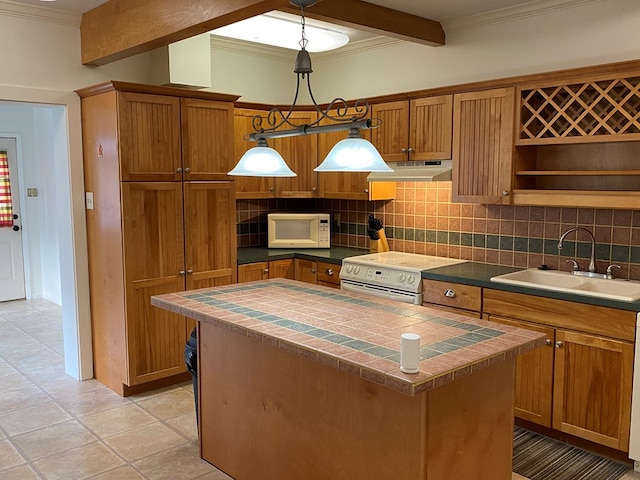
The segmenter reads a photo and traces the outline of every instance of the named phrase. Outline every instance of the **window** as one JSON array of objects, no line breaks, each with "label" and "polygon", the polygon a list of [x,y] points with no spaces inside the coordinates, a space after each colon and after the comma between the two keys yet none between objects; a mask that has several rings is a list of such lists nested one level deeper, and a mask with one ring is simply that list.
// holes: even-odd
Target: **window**
[{"label": "window", "polygon": [[0,227],[13,227],[14,224],[13,219],[13,215],[11,195],[8,157],[6,152],[0,152]]}]

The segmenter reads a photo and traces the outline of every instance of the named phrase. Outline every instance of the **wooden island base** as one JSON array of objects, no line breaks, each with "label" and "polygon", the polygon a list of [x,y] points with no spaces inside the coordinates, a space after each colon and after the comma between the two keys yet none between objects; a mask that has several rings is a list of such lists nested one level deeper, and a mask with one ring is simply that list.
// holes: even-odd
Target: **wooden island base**
[{"label": "wooden island base", "polygon": [[237,480],[511,480],[512,461],[515,357],[425,392],[410,396],[308,358],[294,351],[289,351],[202,321],[199,324],[201,457]]}]

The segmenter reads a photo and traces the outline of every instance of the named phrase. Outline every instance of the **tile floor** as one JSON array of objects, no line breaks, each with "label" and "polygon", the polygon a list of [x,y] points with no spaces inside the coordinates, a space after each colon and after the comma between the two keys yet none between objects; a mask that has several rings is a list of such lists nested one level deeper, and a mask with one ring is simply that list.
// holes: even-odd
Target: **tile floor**
[{"label": "tile floor", "polygon": [[[0,479],[5,480],[29,480],[33,479],[62,480],[94,479],[98,480],[181,479],[226,480],[230,478],[199,458],[192,386],[188,382],[146,394],[122,398],[95,380],[79,382],[64,374],[61,314],[60,307],[44,300],[0,302],[0,429]],[[630,473],[624,480],[640,479],[640,474]],[[513,480],[527,480],[514,473]]]}]

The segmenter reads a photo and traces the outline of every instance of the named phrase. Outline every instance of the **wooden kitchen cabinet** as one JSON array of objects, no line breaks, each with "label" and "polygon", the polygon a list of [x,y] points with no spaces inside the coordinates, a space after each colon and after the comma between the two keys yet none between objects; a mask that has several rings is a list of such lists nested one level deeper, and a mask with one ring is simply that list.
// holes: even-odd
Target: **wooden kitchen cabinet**
[{"label": "wooden kitchen cabinet", "polygon": [[[85,189],[93,194],[93,208],[87,210],[88,252],[95,377],[122,396],[157,387],[185,378],[184,345],[192,326],[184,317],[152,307],[149,300],[152,295],[232,283],[236,281],[235,191],[232,181],[189,181],[189,174],[196,178],[216,178],[222,169],[222,149],[215,150],[214,143],[228,143],[229,138],[197,140],[206,137],[216,137],[215,132],[225,133],[225,129],[211,131],[212,119],[229,108],[209,108],[222,102],[231,105],[235,97],[169,88],[112,82],[78,91],[81,98],[83,135]],[[156,164],[142,146],[154,144],[165,136],[170,138],[171,155],[151,147]],[[176,171],[186,165],[184,154],[195,163],[193,172]],[[175,109],[182,104],[190,113],[181,119],[180,110]],[[196,97],[197,102],[183,102],[185,94]],[[165,160],[176,152],[171,169]],[[177,148],[171,143],[178,138]]]},{"label": "wooden kitchen cabinet", "polygon": [[[318,172],[320,190],[319,197],[326,198],[352,200],[390,200],[396,197],[396,182],[371,182],[367,181],[368,172]],[[347,138],[348,131],[324,133],[318,136],[318,165],[324,160],[335,145],[341,140]],[[369,134],[366,130],[361,130],[362,137],[367,138]],[[331,124],[332,122],[324,120],[321,125]],[[356,113],[352,107],[349,111]]]},{"label": "wooden kitchen cabinet", "polygon": [[514,122],[515,88],[502,88],[476,92],[463,93],[454,95],[453,161],[452,182],[452,201],[464,203],[503,204],[511,204],[512,168],[514,152]]},{"label": "wooden kitchen cabinet", "polygon": [[423,305],[430,307],[474,317],[481,318],[482,302],[482,291],[481,287],[465,285],[454,283],[427,279],[423,279]]},{"label": "wooden kitchen cabinet", "polygon": [[516,381],[516,416],[546,426],[550,425],[553,429],[628,453],[629,443],[634,341],[635,335],[635,312],[495,290],[484,289],[483,310],[487,319],[548,333],[549,345],[523,355],[518,362]]},{"label": "wooden kitchen cabinet", "polygon": [[378,118],[382,120],[382,126],[371,130],[371,140],[386,161],[394,162],[411,161],[447,160],[452,158],[452,128],[453,98],[450,94],[402,101],[377,104],[372,105],[372,119]]},{"label": "wooden kitchen cabinet", "polygon": [[286,278],[293,279],[295,275],[293,259],[276,260],[238,265],[238,283],[261,280],[272,278]]},{"label": "wooden kitchen cabinet", "polygon": [[295,279],[301,281],[313,284],[317,284],[336,288],[340,288],[340,281],[339,276],[341,265],[318,261],[296,258],[295,261]]}]

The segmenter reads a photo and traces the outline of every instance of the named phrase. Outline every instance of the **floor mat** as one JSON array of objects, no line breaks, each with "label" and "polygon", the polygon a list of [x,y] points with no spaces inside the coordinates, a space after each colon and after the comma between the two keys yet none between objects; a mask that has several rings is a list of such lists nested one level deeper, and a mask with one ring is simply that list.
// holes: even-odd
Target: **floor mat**
[{"label": "floor mat", "polygon": [[514,438],[513,471],[531,480],[618,480],[630,469],[627,465],[587,452],[581,449],[519,427],[515,427]]}]

